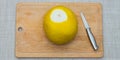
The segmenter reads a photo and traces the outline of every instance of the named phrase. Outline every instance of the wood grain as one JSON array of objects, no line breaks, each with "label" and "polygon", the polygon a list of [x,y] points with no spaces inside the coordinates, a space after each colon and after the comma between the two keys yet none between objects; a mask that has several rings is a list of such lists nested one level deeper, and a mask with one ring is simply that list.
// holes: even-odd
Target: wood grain
[{"label": "wood grain", "polygon": [[[18,3],[16,9],[16,57],[102,57],[103,55],[103,42],[102,25],[102,9],[101,4],[97,3],[63,3],[59,3],[55,2],[53,3]],[[64,45],[55,45],[50,42],[46,37],[44,33],[43,26],[43,17],[46,12],[51,8],[57,5],[62,5],[69,8],[76,14],[78,22],[78,32],[74,40],[68,44]],[[84,12],[86,18],[89,24],[94,35],[96,40],[99,47],[98,51],[94,51],[90,42],[87,36],[87,34],[81,19],[80,14],[81,11]],[[22,29],[21,31],[18,29]]]}]

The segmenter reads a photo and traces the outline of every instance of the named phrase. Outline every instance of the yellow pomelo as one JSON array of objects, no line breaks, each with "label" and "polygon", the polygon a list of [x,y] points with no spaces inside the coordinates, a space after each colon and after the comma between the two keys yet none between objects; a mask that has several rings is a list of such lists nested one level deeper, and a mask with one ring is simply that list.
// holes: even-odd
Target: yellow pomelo
[{"label": "yellow pomelo", "polygon": [[57,6],[52,8],[45,14],[44,19],[44,25],[43,23],[45,33],[48,39],[49,40],[54,43],[59,45],[68,43],[69,42],[73,40],[74,40],[75,37],[78,29],[78,26],[77,19],[74,13],[69,9],[63,6]]}]

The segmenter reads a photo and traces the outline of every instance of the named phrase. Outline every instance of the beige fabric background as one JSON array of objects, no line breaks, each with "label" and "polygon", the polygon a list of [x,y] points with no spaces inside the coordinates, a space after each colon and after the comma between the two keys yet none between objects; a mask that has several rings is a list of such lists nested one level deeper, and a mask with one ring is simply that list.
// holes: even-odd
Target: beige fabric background
[{"label": "beige fabric background", "polygon": [[[0,0],[0,60],[119,60],[120,58],[120,0],[53,0],[55,1],[51,0]],[[98,2],[102,4],[103,8],[103,32],[104,48],[104,57],[102,58],[16,58],[15,55],[14,51],[15,47],[15,19],[16,3],[18,3],[19,2]]]}]

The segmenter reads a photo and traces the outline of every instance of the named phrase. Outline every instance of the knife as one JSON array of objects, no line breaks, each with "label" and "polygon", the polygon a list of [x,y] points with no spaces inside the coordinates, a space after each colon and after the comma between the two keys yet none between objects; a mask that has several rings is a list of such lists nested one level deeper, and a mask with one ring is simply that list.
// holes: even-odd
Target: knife
[{"label": "knife", "polygon": [[90,40],[91,43],[95,51],[99,50],[98,49],[98,46],[94,37],[91,31],[90,26],[89,26],[83,13],[81,12],[80,14],[83,22],[86,29],[86,31]]}]

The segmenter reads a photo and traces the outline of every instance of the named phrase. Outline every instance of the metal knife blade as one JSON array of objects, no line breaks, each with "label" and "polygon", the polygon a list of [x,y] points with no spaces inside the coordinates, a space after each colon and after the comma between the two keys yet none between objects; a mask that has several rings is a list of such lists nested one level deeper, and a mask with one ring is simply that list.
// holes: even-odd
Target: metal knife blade
[{"label": "metal knife blade", "polygon": [[82,12],[80,14],[85,27],[86,28],[90,28],[87,22],[85,17]]}]

